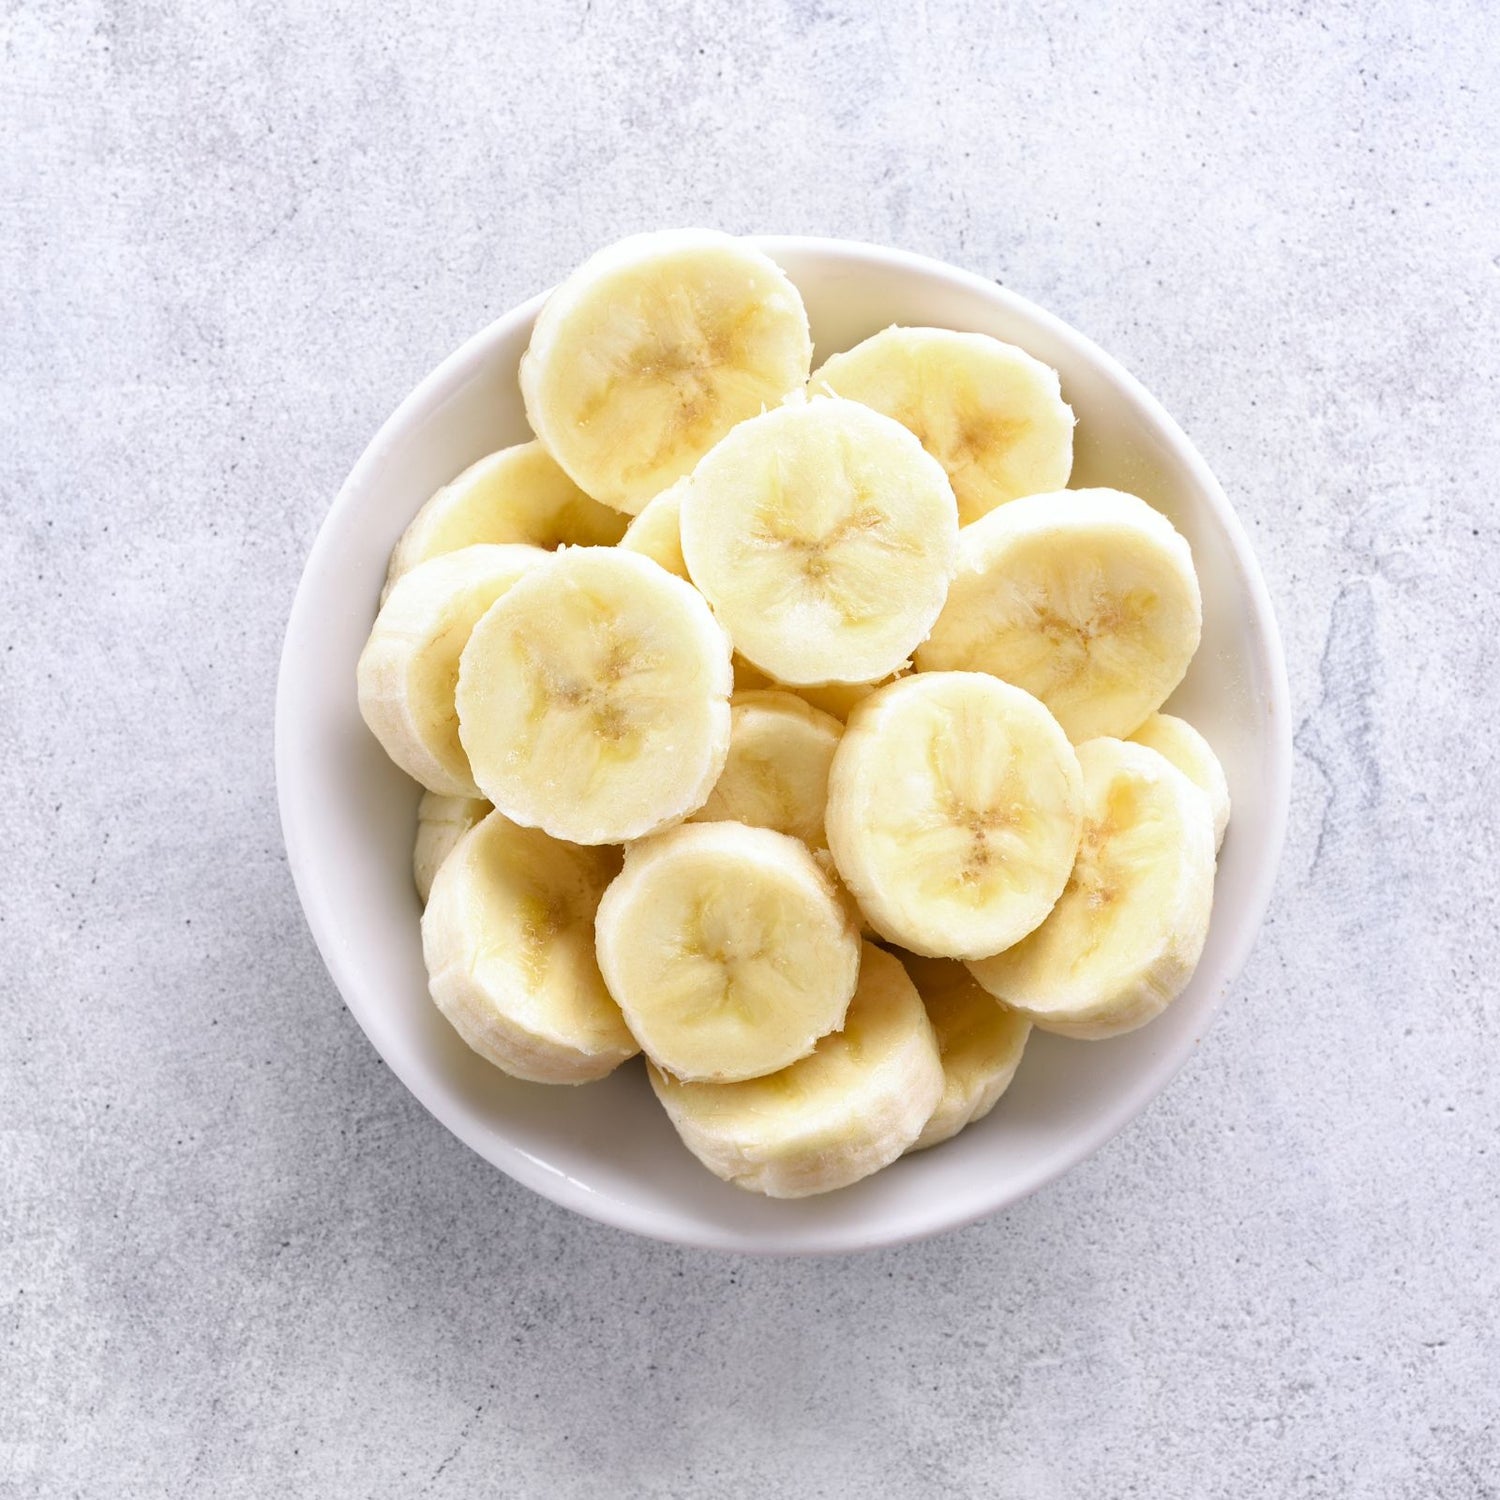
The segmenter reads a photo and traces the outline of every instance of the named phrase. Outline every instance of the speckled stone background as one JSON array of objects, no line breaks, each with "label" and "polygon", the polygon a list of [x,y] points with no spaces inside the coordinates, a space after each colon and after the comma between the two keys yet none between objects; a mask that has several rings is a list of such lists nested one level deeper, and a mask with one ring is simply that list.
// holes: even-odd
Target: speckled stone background
[{"label": "speckled stone background", "polygon": [[[1479,1497],[1500,1495],[1500,1009],[1497,1000],[1497,472],[1500,468],[1500,24],[1488,3],[1131,0],[1078,4],[354,4],[12,2],[4,7],[0,166],[0,631],[0,771],[8,877],[0,910],[0,1493],[8,1496],[820,1496]],[[305,554],[338,483],[393,404],[459,340],[623,231],[678,222],[862,237],[947,257],[1042,301],[1123,358],[1185,423],[1241,509],[1282,615],[1298,726],[1295,803],[1280,889],[1256,955],[1190,1067],[1140,1122],[1064,1181],[990,1222],[913,1247],[843,1260],[751,1262],[646,1243],[570,1216],[514,1186],[449,1137],[391,1078],[340,1003],[305,931],[280,846],[271,763],[273,682],[283,623]]]}]

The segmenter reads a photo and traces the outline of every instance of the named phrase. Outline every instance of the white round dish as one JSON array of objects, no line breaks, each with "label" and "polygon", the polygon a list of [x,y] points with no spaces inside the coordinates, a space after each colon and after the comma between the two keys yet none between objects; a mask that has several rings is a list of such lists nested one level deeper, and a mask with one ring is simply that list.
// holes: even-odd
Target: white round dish
[{"label": "white round dish", "polygon": [[636,1059],[603,1082],[572,1089],[515,1082],[469,1051],[427,997],[410,861],[420,789],[393,766],[359,719],[354,667],[371,624],[391,549],[413,514],[435,489],[485,453],[529,437],[515,374],[542,296],[506,314],[444,361],[385,422],[343,486],[316,539],[291,611],[281,663],[276,710],[276,775],[289,864],[314,938],[347,1005],[391,1069],[439,1120],[495,1166],[553,1201],[616,1227],[685,1244],[760,1253],[841,1252],[902,1242],[969,1222],[1021,1199],[1091,1154],[1143,1109],[1187,1059],[1249,954],[1269,898],[1285,836],[1292,746],[1284,659],[1269,597],[1241,525],[1204,461],[1162,407],[1108,355],[1050,314],[988,281],[927,258],[852,242],[768,236],[757,241],[798,284],[810,312],[817,362],[893,322],[983,331],[1017,344],[1057,368],[1078,420],[1073,486],[1110,485],[1139,494],[1170,517],[1191,543],[1204,594],[1204,638],[1189,675],[1167,706],[1199,727],[1223,760],[1235,807],[1220,861],[1211,933],[1192,985],[1164,1015],[1140,1031],[1108,1042],[1074,1042],[1035,1032],[1014,1083],[991,1116],[954,1139],[835,1194],[795,1201],[771,1201],[717,1181],[679,1144]]}]

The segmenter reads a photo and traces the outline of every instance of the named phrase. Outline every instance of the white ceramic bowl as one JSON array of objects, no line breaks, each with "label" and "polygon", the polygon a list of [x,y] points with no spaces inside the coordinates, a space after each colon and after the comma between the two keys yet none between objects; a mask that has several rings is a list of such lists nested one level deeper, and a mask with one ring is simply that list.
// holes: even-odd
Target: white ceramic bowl
[{"label": "white ceramic bowl", "polygon": [[542,297],[531,299],[470,340],[421,383],[379,431],[343,486],[317,538],[290,613],[276,701],[276,764],[282,822],[292,873],[314,937],[346,1003],[388,1065],[438,1119],[497,1168],[558,1203],[617,1227],[682,1243],[754,1252],[835,1252],[896,1243],[966,1223],[1014,1202],[1066,1171],[1114,1135],[1164,1087],[1194,1048],[1249,953],[1269,898],[1281,848],[1288,804],[1291,747],[1284,659],[1268,596],[1241,525],[1205,463],[1161,406],[1109,356],[1050,314],[985,280],[919,256],[843,241],[790,237],[759,240],[803,292],[820,360],[893,322],[982,331],[1015,343],[1057,368],[1078,420],[1074,486],[1111,485],[1139,494],[1168,515],[1192,544],[1206,606],[1202,647],[1171,705],[1203,731],[1225,764],[1234,814],[1221,856],[1212,929],[1194,982],[1164,1015],[1142,1030],[1108,1042],[1073,1042],[1035,1032],[1015,1083],[990,1117],[940,1148],[906,1159],[847,1190],[812,1199],[774,1202],[718,1182],[681,1147],[634,1061],[603,1082],[571,1090],[512,1081],[468,1050],[427,998],[410,861],[419,790],[387,760],[357,712],[354,674],[394,542],[433,490],[485,453],[528,437],[516,372]]}]

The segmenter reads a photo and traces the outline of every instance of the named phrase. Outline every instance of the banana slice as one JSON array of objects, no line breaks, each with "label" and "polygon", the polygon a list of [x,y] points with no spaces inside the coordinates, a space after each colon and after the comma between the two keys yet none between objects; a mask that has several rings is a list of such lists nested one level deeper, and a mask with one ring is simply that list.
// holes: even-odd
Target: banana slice
[{"label": "banana slice", "polygon": [[[736,652],[732,659],[733,676],[735,693],[764,690],[776,690],[781,686]],[[796,689],[784,689],[789,692]]]},{"label": "banana slice", "polygon": [[804,845],[784,834],[734,823],[687,824],[629,848],[623,871],[602,899],[595,924],[600,968],[632,1031],[653,1062],[681,1079],[725,1081],[755,1077],[779,1070],[810,1052],[819,1038],[842,1023],[859,973],[859,942],[829,883]]},{"label": "banana slice", "polygon": [[850,398],[887,415],[912,431],[947,472],[956,495],[961,523],[967,524],[1014,498],[1065,487],[1072,468],[1074,415],[1062,398],[1057,372],[1018,348],[982,334],[892,326],[829,360],[812,377],[811,388]]},{"label": "banana slice", "polygon": [[887,678],[878,683],[838,683],[792,686],[778,683],[737,653],[733,660],[735,693],[762,690],[777,690],[793,694],[811,706],[844,723],[855,706],[895,677]]},{"label": "banana slice", "polygon": [[681,505],[682,548],[692,580],[710,600],[743,656],[785,685],[874,682],[895,672],[927,634],[943,605],[957,558],[957,522],[952,490],[940,466],[902,426],[853,402],[824,398],[784,406],[740,424],[694,469]]},{"label": "banana slice", "polygon": [[688,820],[699,822],[729,821],[773,830],[795,837],[815,850],[826,848],[824,824],[829,767],[843,731],[840,723],[787,692],[755,691],[732,696],[729,750],[724,768],[706,803]]},{"label": "banana slice", "polygon": [[600,896],[621,865],[618,851],[570,846],[492,812],[462,838],[436,873],[421,925],[431,998],[470,1047],[509,1074],[533,1082],[577,1084],[602,1077],[639,1050],[600,976],[594,952],[593,921]]},{"label": "banana slice", "polygon": [[1191,780],[1208,798],[1214,822],[1215,853],[1222,844],[1231,811],[1230,795],[1224,770],[1205,738],[1186,721],[1168,714],[1154,713],[1130,736],[1131,740],[1154,749]]},{"label": "banana slice", "polygon": [[1130,735],[1180,682],[1197,647],[1201,631],[1201,597],[1188,545],[1166,518],[1135,497],[1106,488],[1035,495],[1009,503],[962,530],[960,570],[929,639],[916,653],[918,670],[986,670],[1029,691],[1048,706],[1075,743],[1092,737]]},{"label": "banana slice", "polygon": [[888,682],[895,680],[895,676],[884,679],[879,683],[862,683],[858,684],[834,683],[806,686],[792,689],[808,703],[842,722],[846,722],[855,707]]},{"label": "banana slice", "polygon": [[456,698],[462,742],[482,793],[512,820],[579,844],[619,843],[642,836],[680,820],[703,804],[723,768],[729,740],[730,647],[699,592],[642,556],[615,548],[569,548],[545,558],[479,622],[462,654]]},{"label": "banana slice", "polygon": [[491,811],[491,805],[482,799],[443,796],[425,791],[418,808],[418,824],[413,853],[413,878],[420,900],[425,904],[438,869],[463,835]]},{"label": "banana slice", "polygon": [[460,655],[478,619],[524,574],[548,557],[541,549],[518,544],[472,546],[431,559],[400,577],[381,608],[357,666],[358,703],[364,720],[393,761],[428,790],[447,796],[477,798],[480,794],[459,735],[454,702]]},{"label": "banana slice", "polygon": [[943,1094],[944,1079],[937,1041],[915,988],[896,958],[867,943],[861,954],[859,982],[842,1029],[821,1038],[811,1055],[767,1077],[732,1083],[679,1082],[648,1066],[652,1086],[686,1146],[713,1174],[742,1188],[778,1198],[797,1198],[845,1187],[888,1165],[912,1145]]},{"label": "banana slice", "polygon": [[826,847],[811,851],[818,866],[828,878],[849,922],[862,938],[877,939],[879,935],[870,924],[840,876],[831,854]]},{"label": "banana slice", "polygon": [[523,543],[550,550],[564,544],[611,545],[621,540],[626,521],[619,513],[584,494],[535,440],[495,452],[476,462],[431,497],[412,520],[392,554],[386,588],[421,562],[479,543]]},{"label": "banana slice", "polygon": [[983,988],[1045,1029],[1078,1038],[1106,1038],[1135,1029],[1158,1015],[1185,987],[1198,961],[1208,929],[1214,882],[1213,826],[1207,800],[1180,771],[1149,747],[1102,737],[1079,746],[1087,809],[1083,842],[1066,890],[1045,922],[1016,947],[968,965]]},{"label": "banana slice", "polygon": [[617,545],[650,558],[667,571],[690,582],[681,547],[680,530],[680,505],[687,482],[684,478],[653,498],[628,525]]},{"label": "banana slice", "polygon": [[925,956],[982,957],[1009,947],[1042,922],[1068,881],[1082,824],[1082,783],[1077,757],[1056,722],[1041,704],[1025,692],[983,673],[929,673],[903,678],[872,695],[854,710],[832,764],[826,820],[829,843],[838,870],[877,933]]},{"label": "banana slice", "polygon": [[731,427],[804,386],[811,362],[811,337],[801,296],[776,263],[744,241],[704,229],[636,235],[597,253],[553,291],[537,320],[519,375],[527,416],[541,441],[582,488],[597,499],[632,514],[693,466]]},{"label": "banana slice", "polygon": [[854,707],[887,682],[895,680],[895,676],[884,679],[878,683],[832,683],[812,685],[791,685],[779,683],[736,652],[733,661],[735,693],[768,690],[792,694],[817,710],[844,723]]},{"label": "banana slice", "polygon": [[910,1151],[917,1151],[941,1143],[989,1113],[1012,1082],[1033,1026],[1029,1020],[999,1003],[981,987],[961,962],[902,954],[902,963],[924,1002],[938,1041],[944,1072],[944,1094]]}]

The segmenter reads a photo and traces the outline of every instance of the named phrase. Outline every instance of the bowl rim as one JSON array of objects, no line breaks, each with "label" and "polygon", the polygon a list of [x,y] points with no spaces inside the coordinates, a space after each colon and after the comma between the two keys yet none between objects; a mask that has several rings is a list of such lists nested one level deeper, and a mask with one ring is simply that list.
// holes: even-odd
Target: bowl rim
[{"label": "bowl rim", "polygon": [[[593,1221],[669,1243],[755,1255],[825,1255],[901,1245],[969,1225],[1035,1194],[1100,1149],[1143,1112],[1168,1086],[1197,1046],[1193,1034],[1143,1067],[1113,1108],[1091,1122],[1062,1150],[1023,1175],[1023,1183],[947,1209],[941,1204],[892,1226],[834,1226],[794,1246],[780,1246],[668,1223],[659,1211],[599,1193],[507,1139],[498,1153],[449,1102],[442,1090],[425,1087],[408,1066],[381,1044],[378,1008],[366,1004],[326,889],[315,879],[297,801],[304,771],[293,756],[288,725],[299,666],[295,642],[312,625],[317,582],[330,568],[338,524],[417,416],[436,405],[483,366],[492,345],[537,316],[550,288],[513,307],[467,339],[421,380],[385,419],[354,465],[325,514],[302,569],[283,638],[275,696],[274,761],[279,817],[292,880],[315,945],[347,1008],[389,1069],[433,1116],[479,1156],[534,1192]],[[1121,363],[1081,331],[1004,285],[926,255],[862,241],[822,236],[745,235],[775,260],[781,251],[843,259],[853,268],[876,266],[933,280],[1007,306],[1037,324],[1106,374],[1159,429],[1213,511],[1246,583],[1264,656],[1268,729],[1266,778],[1272,822],[1261,831],[1262,857],[1241,903],[1223,966],[1223,977],[1204,1008],[1200,1037],[1217,1014],[1257,942],[1280,868],[1288,823],[1293,752],[1289,684],[1281,635],[1268,588],[1242,523],[1207,463],[1170,413]]]}]

